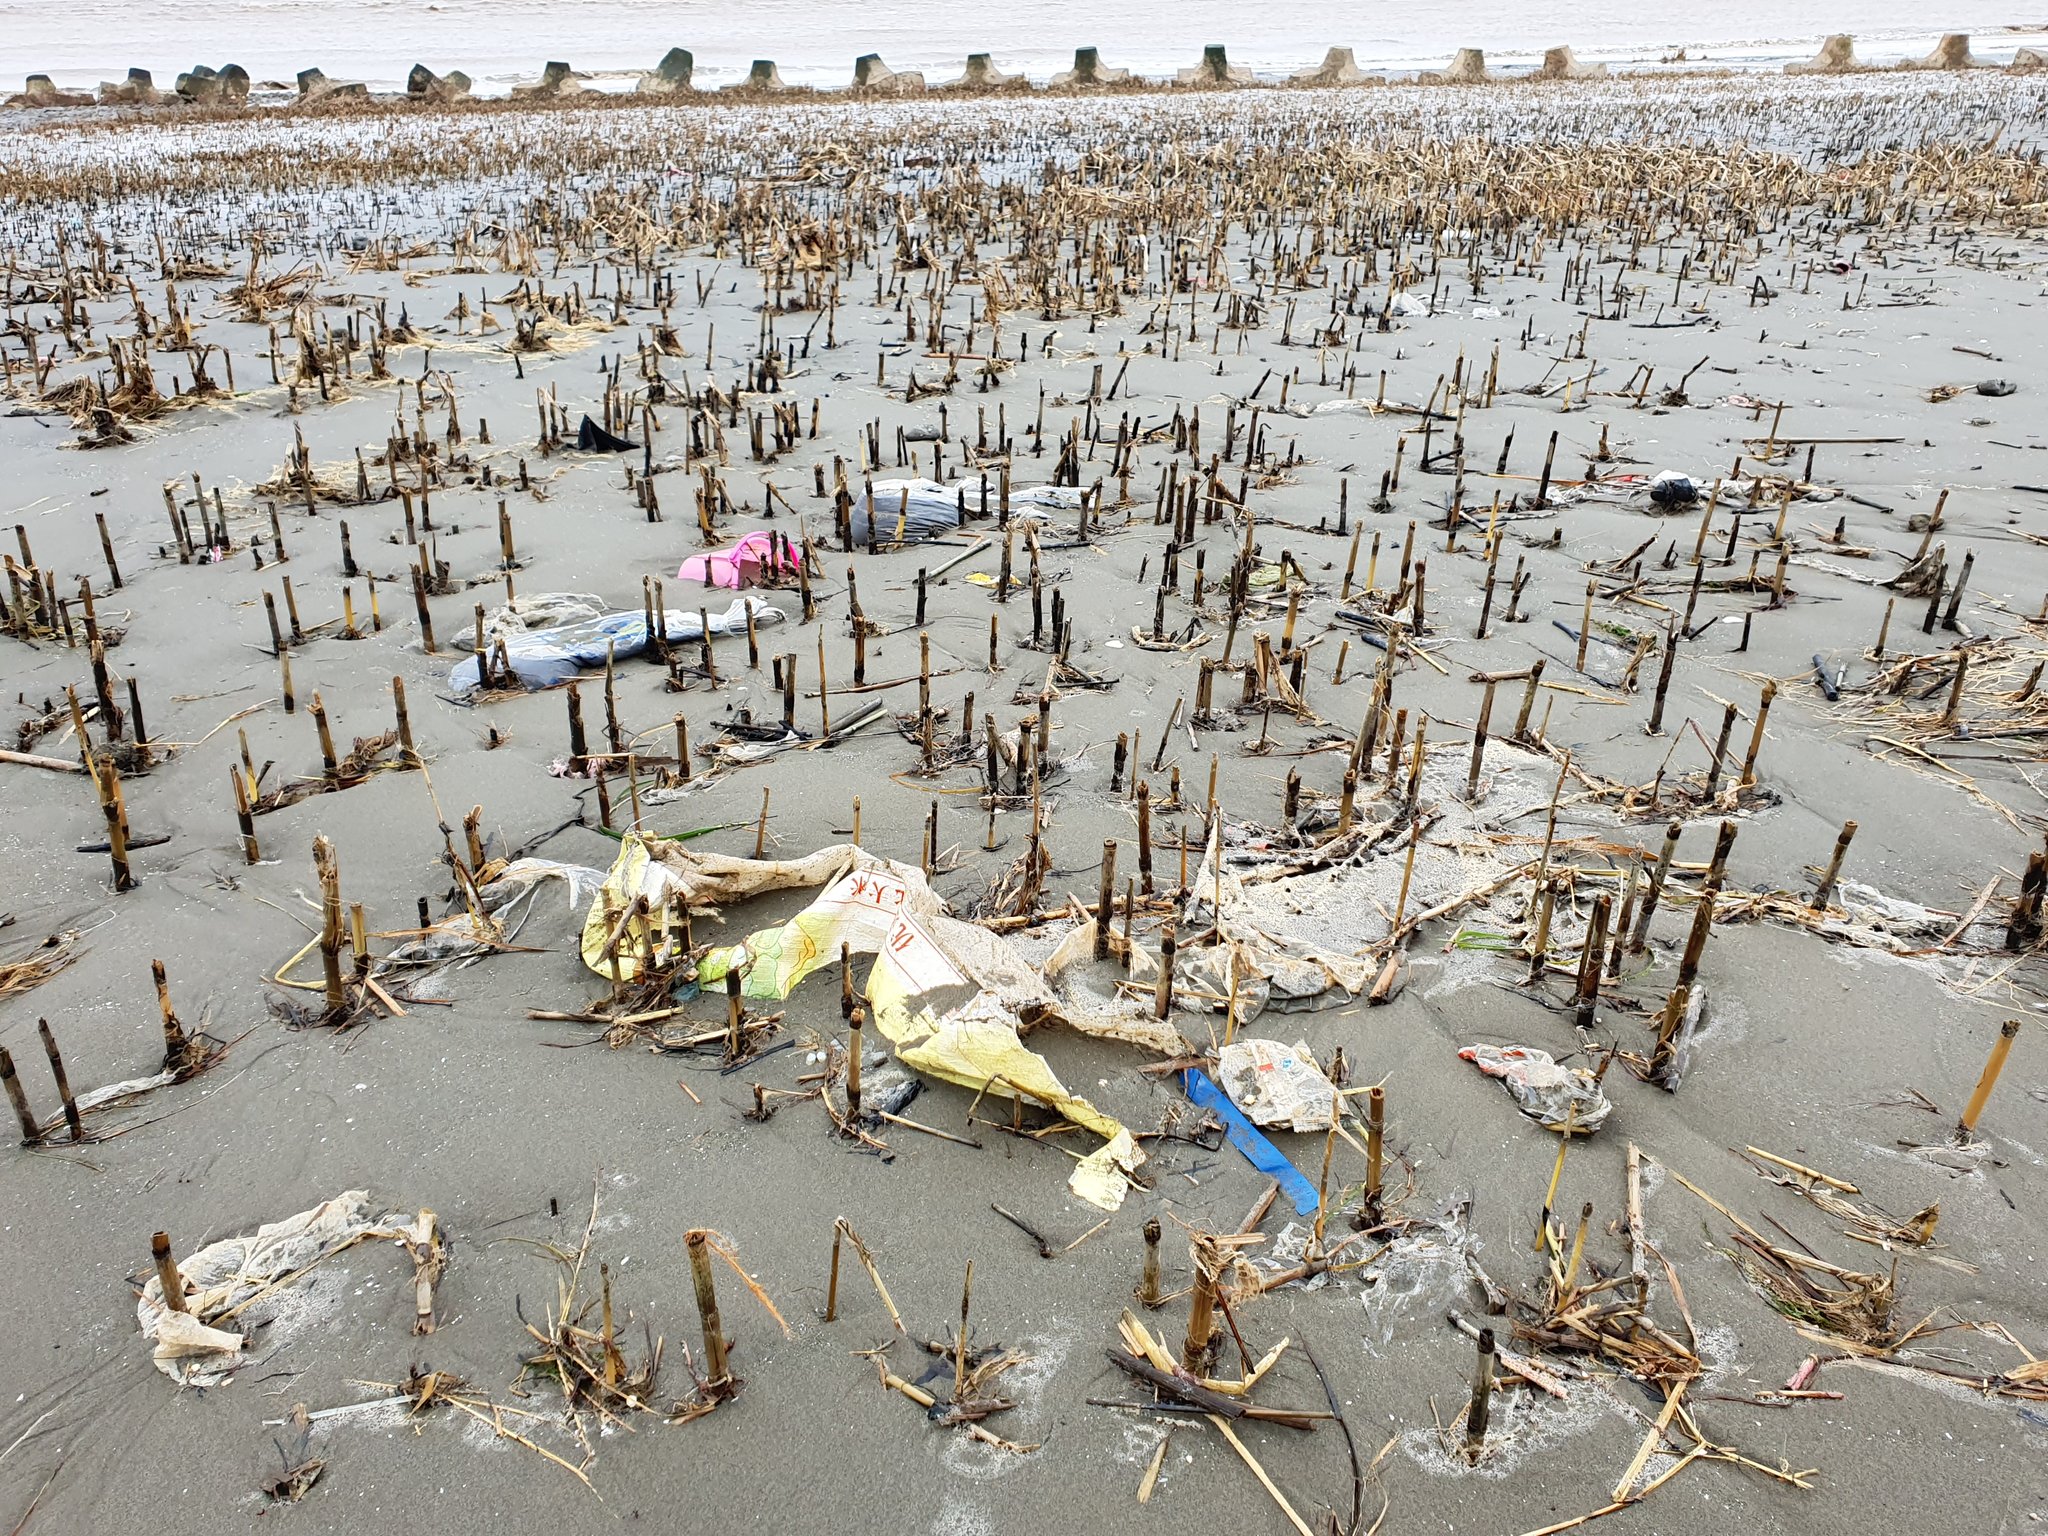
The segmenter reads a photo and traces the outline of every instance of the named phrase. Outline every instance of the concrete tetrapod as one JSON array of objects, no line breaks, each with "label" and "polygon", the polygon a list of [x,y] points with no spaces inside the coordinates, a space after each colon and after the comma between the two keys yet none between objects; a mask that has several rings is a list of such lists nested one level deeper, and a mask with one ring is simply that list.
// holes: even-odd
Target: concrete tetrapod
[{"label": "concrete tetrapod", "polygon": [[1292,84],[1326,86],[1384,83],[1384,76],[1370,75],[1359,69],[1355,61],[1354,51],[1350,48],[1333,47],[1328,50],[1322,63],[1297,72],[1289,78]]},{"label": "concrete tetrapod", "polygon": [[1785,72],[1789,74],[1830,73],[1843,73],[1853,71],[1861,67],[1854,55],[1853,38],[1847,34],[1835,34],[1827,37],[1817,55],[1810,61],[1785,65]]},{"label": "concrete tetrapod", "polygon": [[694,70],[694,57],[690,50],[672,46],[653,70],[642,74],[636,83],[636,91],[645,94],[677,94],[691,90]]},{"label": "concrete tetrapod", "polygon": [[972,53],[967,58],[963,74],[957,79],[943,83],[938,89],[969,92],[1028,89],[1028,77],[1020,73],[1006,73],[995,68],[989,53]]},{"label": "concrete tetrapod", "polygon": [[890,69],[877,53],[860,56],[855,62],[852,89],[858,93],[888,95],[912,95],[924,93],[925,88],[924,76],[917,72],[899,73]]},{"label": "concrete tetrapod", "polygon": [[1601,63],[1583,64],[1578,62],[1569,46],[1547,48],[1541,65],[1536,73],[1538,78],[1549,80],[1588,80],[1605,78],[1608,73],[1607,67]]},{"label": "concrete tetrapod", "polygon": [[1084,88],[1128,84],[1132,78],[1130,70],[1108,67],[1101,63],[1098,48],[1090,46],[1076,49],[1073,69],[1055,74],[1050,82],[1052,88]]},{"label": "concrete tetrapod", "polygon": [[1483,50],[1475,48],[1460,48],[1448,67],[1442,71],[1425,72],[1417,77],[1421,82],[1439,84],[1462,84],[1487,83],[1490,79],[1486,69]]},{"label": "concrete tetrapod", "polygon": [[1221,44],[1205,45],[1201,62],[1177,72],[1174,83],[1184,86],[1240,86],[1252,84],[1255,78],[1249,69],[1233,68],[1228,62],[1226,48]]}]

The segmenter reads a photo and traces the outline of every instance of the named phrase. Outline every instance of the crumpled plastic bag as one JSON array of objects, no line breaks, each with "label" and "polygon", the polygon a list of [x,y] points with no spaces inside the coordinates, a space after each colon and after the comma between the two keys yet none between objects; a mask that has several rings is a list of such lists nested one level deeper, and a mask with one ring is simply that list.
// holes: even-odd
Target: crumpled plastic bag
[{"label": "crumpled plastic bag", "polygon": [[1581,1068],[1562,1068],[1544,1051],[1530,1047],[1477,1045],[1461,1048],[1457,1055],[1491,1076],[1499,1079],[1524,1113],[1536,1119],[1548,1129],[1563,1132],[1568,1121],[1574,1134],[1591,1134],[1602,1125],[1613,1107],[1593,1074]]},{"label": "crumpled plastic bag", "polygon": [[1241,1037],[1220,1049],[1216,1074],[1231,1100],[1257,1125],[1306,1132],[1328,1130],[1335,1120],[1336,1092],[1316,1061],[1308,1043],[1299,1040],[1291,1048],[1275,1039]]},{"label": "crumpled plastic bag", "polygon": [[560,879],[565,885],[567,902],[572,909],[581,908],[601,886],[606,877],[605,872],[586,866],[528,856],[515,860],[505,866],[479,893],[484,909],[495,913],[536,889],[543,880]]},{"label": "crumpled plastic bag", "polygon": [[[584,669],[603,665],[608,654],[623,660],[646,650],[652,641],[644,612],[632,610],[555,628],[525,632],[505,638],[505,660],[519,683],[530,690],[551,687],[570,680]],[[749,608],[758,627],[783,621],[782,611],[764,599],[742,595],[725,610],[707,617],[713,636],[745,633]],[[704,626],[696,609],[666,611],[665,628],[670,644],[690,643],[701,639]],[[472,655],[456,665],[449,674],[449,687],[459,692],[471,692],[481,685],[478,658]]]},{"label": "crumpled plastic bag", "polygon": [[543,883],[554,878],[563,882],[570,911],[582,910],[607,879],[605,872],[594,868],[527,856],[512,862],[478,890],[480,905],[489,920],[481,923],[467,909],[448,916],[387,953],[382,964],[427,967],[476,958],[497,951],[501,929],[514,917],[516,908],[534,898]]},{"label": "crumpled plastic bag", "polygon": [[[868,494],[871,490],[877,539],[895,539],[900,520],[904,539],[914,541],[930,539],[960,527],[963,508],[980,511],[980,485],[964,480],[948,485],[920,477],[874,480],[854,496],[850,514],[853,539],[858,546],[868,543]],[[1078,488],[1054,487],[1012,488],[1010,500],[1012,516],[1043,517],[1054,511],[1078,511],[1085,493]]]},{"label": "crumpled plastic bag", "polygon": [[[1094,1038],[1114,1040],[1167,1056],[1184,1054],[1189,1044],[1171,1022],[1154,1018],[1149,1004],[1139,1003],[1121,992],[1103,996],[1088,985],[1085,967],[1092,966],[1096,926],[1093,916],[1080,921],[1039,964],[1038,971],[1057,994],[1059,1015],[1068,1025]],[[1119,976],[1139,981],[1157,974],[1158,960],[1153,953],[1134,941],[1130,947],[1128,970]]]},{"label": "crumpled plastic bag", "polygon": [[[656,849],[629,833],[605,886],[615,913],[646,893],[653,922],[664,922],[667,901],[678,896],[698,913],[711,903],[770,890],[823,884],[819,897],[789,920],[699,957],[698,982],[713,986],[737,969],[744,997],[784,999],[806,976],[838,960],[842,943],[853,953],[875,955],[866,991],[871,1017],[905,1066],[966,1088],[1031,1099],[1104,1138],[1105,1145],[1081,1161],[1068,1182],[1074,1193],[1103,1209],[1116,1210],[1143,1155],[1122,1124],[1064,1088],[1045,1059],[1023,1046],[1018,1025],[1064,1015],[1043,977],[997,934],[950,917],[917,869],[869,855],[854,845],[831,845],[797,861],[737,859],[667,844]],[[592,970],[608,976],[611,965],[602,955],[610,929],[601,895],[585,924],[582,955]],[[635,974],[640,918],[634,917],[618,957],[622,974]]]},{"label": "crumpled plastic bag", "polygon": [[1234,993],[1236,1021],[1240,1023],[1259,1015],[1270,1001],[1271,989],[1266,977],[1255,970],[1236,944],[1196,945],[1176,952],[1174,1002],[1177,1008],[1198,1012],[1231,1012]]},{"label": "crumpled plastic bag", "polygon": [[[238,1356],[248,1341],[244,1335],[203,1324],[188,1313],[165,1311],[156,1318],[154,1328],[155,1345],[152,1357],[160,1371],[185,1385],[208,1374],[218,1379],[234,1365],[228,1357]],[[205,1360],[205,1367],[181,1366],[181,1362]]]},{"label": "crumpled plastic bag", "polygon": [[787,541],[770,532],[756,531],[743,536],[729,549],[694,555],[683,561],[677,572],[677,581],[698,586],[712,585],[734,590],[747,586],[762,584],[768,575],[795,575],[798,569],[798,557]]},{"label": "crumpled plastic bag", "polygon": [[1695,503],[1699,497],[1699,487],[1692,477],[1676,471],[1666,470],[1660,472],[1650,480],[1648,491],[1650,500],[1659,506],[1682,507]]},{"label": "crumpled plastic bag", "polygon": [[[1371,985],[1373,969],[1354,955],[1341,954],[1263,927],[1239,877],[1223,866],[1220,823],[1211,833],[1200,869],[1191,884],[1181,926],[1199,931],[1214,926],[1224,943],[1181,950],[1175,974],[1192,982],[1182,995],[1190,1011],[1228,1012],[1233,969],[1237,988],[1236,1018],[1241,1025],[1270,1006],[1283,1011],[1297,1011],[1335,1000],[1333,992],[1353,997]],[[1305,904],[1352,900],[1324,879],[1299,886]],[[1284,878],[1271,884],[1290,893],[1297,888]],[[1229,954],[1229,967],[1218,957]]]},{"label": "crumpled plastic bag", "polygon": [[247,1337],[212,1323],[230,1321],[239,1309],[311,1265],[364,1239],[421,1240],[420,1228],[402,1214],[378,1215],[366,1190],[350,1190],[281,1221],[261,1225],[253,1234],[216,1241],[175,1265],[186,1285],[185,1314],[165,1307],[160,1280],[152,1274],[136,1303],[139,1328],[153,1346],[153,1362],[162,1373],[183,1385],[209,1386],[223,1381],[240,1366]]},{"label": "crumpled plastic bag", "polygon": [[[531,632],[585,623],[605,616],[606,604],[595,595],[566,593],[543,593],[519,596],[488,614],[484,626],[484,637],[487,648],[501,637],[511,640]],[[474,649],[474,630],[458,630],[450,642],[454,649],[468,651]]]}]

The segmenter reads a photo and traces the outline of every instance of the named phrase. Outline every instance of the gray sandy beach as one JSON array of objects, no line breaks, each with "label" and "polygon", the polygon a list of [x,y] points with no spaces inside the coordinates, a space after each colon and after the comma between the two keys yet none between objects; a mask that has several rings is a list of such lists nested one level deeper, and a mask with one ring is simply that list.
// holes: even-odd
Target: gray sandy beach
[{"label": "gray sandy beach", "polygon": [[[0,1030],[36,1134],[0,1152],[0,1523],[17,1532],[432,1529],[1416,1531],[2023,1531],[2048,1513],[2042,1053],[2048,530],[2048,200],[2039,76],[1982,71],[1107,94],[0,113],[7,632],[0,635]],[[893,1120],[849,1116],[838,956],[781,1000],[749,990],[736,1050],[704,953],[793,918],[817,886],[705,903],[636,991],[578,952],[596,881],[631,847],[677,859],[796,860],[836,847],[979,931],[1045,1007],[975,992],[1070,1091],[1136,1138],[1105,1209],[1068,1182],[1105,1137],[1040,1099],[927,1070]],[[359,1189],[376,1218],[434,1214],[433,1258],[376,1234],[260,1286],[231,1353],[155,1361],[159,1231],[177,1260]],[[1281,1196],[1207,1274],[1269,1185],[1183,1078],[1244,1037],[1302,1044],[1339,1091],[1341,1134],[1265,1127],[1324,1221]],[[585,771],[566,687],[470,659],[479,621],[519,646],[544,594],[639,625],[641,650],[589,666],[576,671]],[[624,1357],[663,1351],[642,1402],[571,1400],[541,1354],[571,1272],[589,1350],[602,1263]],[[1592,1135],[1559,1136],[1458,1051],[1530,1046],[1608,1108]],[[1211,1363],[1149,1383],[1112,1363],[1126,1307],[1178,1358],[1195,1289],[1222,1291]],[[1018,1351],[977,1438],[944,1411],[968,1263],[972,1346]],[[190,1044],[174,1080],[65,1120],[38,1025],[46,1020],[75,1096],[166,1065],[154,960]],[[734,1385],[709,1382],[686,1232],[727,1249],[788,1327],[713,1261]],[[755,532],[804,564],[708,591],[678,567]],[[565,864],[468,951],[403,963],[473,924],[521,858]],[[320,837],[367,935],[325,986]],[[685,627],[755,598],[758,639],[645,636],[652,577]],[[1312,1419],[1214,1418],[1177,1392],[1236,1381],[1286,1339],[1245,1400]],[[1095,913],[1106,840],[1117,844],[1112,954],[1048,961]],[[1498,1339],[1488,1422],[1468,1447],[1475,1344],[1451,1314]],[[1158,955],[1180,945],[1164,1052],[1112,1036],[1158,1025]],[[839,1218],[866,1244],[902,1326],[845,1244],[825,1320]],[[1383,1187],[1368,1191],[1368,1087],[1384,1088]],[[1167,1301],[1134,1301],[1154,1218]],[[1969,1130],[1960,1129],[2008,1019],[2021,1022]],[[874,996],[865,1072],[893,1080]]]}]

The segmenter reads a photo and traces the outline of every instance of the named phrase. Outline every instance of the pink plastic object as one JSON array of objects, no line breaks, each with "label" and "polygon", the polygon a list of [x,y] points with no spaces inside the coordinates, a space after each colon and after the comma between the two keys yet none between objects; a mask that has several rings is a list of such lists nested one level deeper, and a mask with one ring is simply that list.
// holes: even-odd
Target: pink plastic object
[{"label": "pink plastic object", "polygon": [[677,573],[678,581],[685,584],[710,585],[734,590],[764,583],[764,573],[794,575],[797,569],[795,554],[786,541],[779,540],[769,533],[758,531],[744,536],[730,549],[693,556],[683,562]]}]

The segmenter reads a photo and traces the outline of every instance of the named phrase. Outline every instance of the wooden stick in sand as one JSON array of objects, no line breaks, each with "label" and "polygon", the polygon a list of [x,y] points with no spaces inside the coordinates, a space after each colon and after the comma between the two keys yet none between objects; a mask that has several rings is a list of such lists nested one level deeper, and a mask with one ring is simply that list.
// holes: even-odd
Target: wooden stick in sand
[{"label": "wooden stick in sand", "polygon": [[583,718],[580,682],[571,680],[566,687],[569,742],[567,769],[571,775],[580,775],[586,770],[588,757],[587,734]]},{"label": "wooden stick in sand", "polygon": [[309,711],[314,721],[323,763],[323,775],[331,784],[337,781],[339,764],[334,742],[323,700],[317,689],[310,698]]},{"label": "wooden stick in sand", "polygon": [[1549,963],[1549,937],[1553,916],[1555,889],[1552,880],[1544,879],[1538,887],[1535,898],[1536,912],[1529,943],[1530,966],[1526,978],[1526,985],[1534,986],[1543,979]]},{"label": "wooden stick in sand", "polygon": [[40,1127],[30,1107],[11,1054],[5,1047],[0,1047],[0,1082],[15,1113],[21,1130],[21,1146],[37,1146],[42,1140]]},{"label": "wooden stick in sand", "polygon": [[338,1020],[346,1005],[339,955],[342,938],[342,911],[337,857],[331,841],[322,835],[316,837],[313,849],[316,874],[322,889],[322,926],[320,941],[323,968],[325,1006],[330,1019]]},{"label": "wooden stick in sand", "polygon": [[1551,1175],[1531,1251],[1542,1253],[1554,1243],[1552,1216],[1566,1154],[1576,1130],[1576,1102],[1568,1106]]},{"label": "wooden stick in sand", "polygon": [[1845,821],[1830,858],[1809,904],[1809,911],[1824,912],[1830,903],[1845,855],[1857,830],[1858,824],[1854,819]]},{"label": "wooden stick in sand", "polygon": [[960,1308],[960,1316],[955,1348],[955,1371],[951,1401],[957,1405],[961,1403],[964,1393],[968,1354],[967,1345],[973,1271],[972,1259],[967,1261]]},{"label": "wooden stick in sand", "polygon": [[92,774],[108,833],[108,849],[115,891],[123,892],[133,889],[135,884],[130,863],[128,841],[129,832],[124,800],[121,793],[119,771],[111,757],[96,764],[89,745],[74,691],[67,689],[84,763]]},{"label": "wooden stick in sand", "polygon": [[2012,1019],[2004,1022],[1974,1091],[1957,1126],[1956,1140],[1966,1143],[1974,1137],[1976,1124],[2002,1071],[2020,1027],[2020,1020]]},{"label": "wooden stick in sand", "polygon": [[1332,1125],[1326,1133],[1325,1144],[1317,1188],[1317,1209],[1306,1257],[1313,1262],[1321,1263],[1326,1261],[1325,1233],[1328,1213],[1328,1184],[1336,1137],[1341,1123],[1341,1114],[1333,1107]]},{"label": "wooden stick in sand", "polygon": [[1160,1221],[1154,1217],[1147,1220],[1143,1228],[1144,1254],[1140,1281],[1136,1291],[1136,1299],[1148,1309],[1158,1307],[1164,1299],[1160,1279],[1159,1247],[1162,1233]]},{"label": "wooden stick in sand", "polygon": [[[864,1242],[843,1216],[835,1220],[835,1267],[837,1261],[838,1239],[841,1234],[852,1247],[856,1257],[861,1263],[885,1308],[897,1333],[901,1335],[907,1332],[900,1315],[880,1275],[871,1253]],[[829,1299],[828,1314],[836,1313],[836,1288]],[[832,1316],[828,1315],[826,1321],[832,1321]]]},{"label": "wooden stick in sand", "polygon": [[1368,1090],[1367,1167],[1364,1194],[1364,1208],[1360,1215],[1369,1224],[1378,1220],[1381,1207],[1382,1193],[1386,1095],[1383,1085],[1374,1085]]},{"label": "wooden stick in sand", "polygon": [[1696,978],[1714,914],[1715,902],[1725,875],[1727,860],[1737,831],[1735,823],[1724,820],[1719,830],[1714,854],[1695,909],[1694,921],[1682,956],[1678,984],[1689,988]]},{"label": "wooden stick in sand", "polygon": [[1479,779],[1481,774],[1495,692],[1495,681],[1489,680],[1486,685],[1473,736],[1471,758],[1468,772],[1467,801],[1476,803]]},{"label": "wooden stick in sand", "polygon": [[1162,932],[1160,955],[1160,971],[1154,999],[1154,1018],[1163,1020],[1169,1017],[1173,1003],[1174,970],[1177,942],[1174,922],[1169,918]]},{"label": "wooden stick in sand", "polygon": [[1711,802],[1717,795],[1728,752],[1728,746],[1739,710],[1735,704],[1730,703],[1725,706],[1723,720],[1706,776],[1703,797]]},{"label": "wooden stick in sand", "polygon": [[[431,655],[437,653],[424,576],[418,566],[411,570],[411,578],[421,636],[421,647],[424,653]],[[486,658],[479,655],[480,677],[481,670],[486,664]]]},{"label": "wooden stick in sand", "polygon": [[192,1046],[175,1011],[168,989],[166,970],[162,960],[152,959],[151,966],[153,983],[158,1000],[165,1049],[164,1069],[175,1073],[183,1071],[191,1060]]},{"label": "wooden stick in sand", "polygon": [[715,1401],[729,1398],[737,1388],[729,1369],[726,1339],[724,1335],[715,1292],[715,1282],[706,1230],[693,1228],[685,1236],[703,1342],[707,1394]]},{"label": "wooden stick in sand", "polygon": [[1737,788],[1748,788],[1755,783],[1755,766],[1765,735],[1766,723],[1777,688],[1775,679],[1766,679],[1762,687],[1751,740],[1742,765]]},{"label": "wooden stick in sand", "polygon": [[1531,664],[1525,683],[1524,695],[1519,707],[1515,728],[1512,734],[1514,741],[1528,742],[1531,712],[1540,686],[1545,663],[1544,659],[1540,658]]},{"label": "wooden stick in sand", "polygon": [[[61,1054],[46,1019],[38,1019],[38,1032],[47,1056],[52,1076],[59,1094],[63,1115],[71,1142],[77,1143],[83,1140],[82,1123]],[[1988,1093],[1988,1085],[1983,1091]]]},{"label": "wooden stick in sand", "polygon": [[245,774],[240,768],[231,766],[230,773],[233,793],[236,805],[237,820],[246,864],[254,867],[260,860],[260,848],[254,828],[252,810]]},{"label": "wooden stick in sand", "polygon": [[421,759],[413,738],[403,679],[394,675],[391,681],[395,718],[395,726],[398,736],[402,761],[409,766],[420,766]]},{"label": "wooden stick in sand", "polygon": [[1191,1241],[1194,1274],[1188,1323],[1181,1354],[1182,1368],[1198,1376],[1203,1374],[1213,1352],[1214,1336],[1214,1318],[1220,1256],[1206,1238],[1198,1233]]},{"label": "wooden stick in sand", "polygon": [[1648,930],[1660,898],[1682,830],[1682,821],[1674,820],[1667,825],[1665,839],[1653,871],[1629,941],[1630,953],[1640,953],[1645,949]]},{"label": "wooden stick in sand", "polygon": [[1109,954],[1113,909],[1117,852],[1118,844],[1114,839],[1105,839],[1100,874],[1093,952],[1095,960],[1105,960]]},{"label": "wooden stick in sand", "polygon": [[1669,1076],[1679,1035],[1691,1001],[1691,982],[1682,979],[1673,987],[1659,1016],[1655,1045],[1651,1059],[1651,1080],[1667,1087],[1671,1086]]},{"label": "wooden stick in sand", "polygon": [[845,1087],[847,1102],[847,1118],[850,1124],[859,1116],[862,1091],[861,1081],[863,1041],[864,1009],[856,1002],[847,1016],[849,1036],[847,1069]]},{"label": "wooden stick in sand", "polygon": [[1603,892],[1597,899],[1587,931],[1579,971],[1576,1001],[1575,1027],[1588,1030],[1594,1025],[1598,999],[1598,990],[1603,971],[1604,946],[1612,907],[1612,895]]},{"label": "wooden stick in sand", "polygon": [[828,1283],[828,1292],[823,1321],[829,1323],[836,1320],[840,1271],[841,1247],[844,1234],[844,1222],[843,1218],[835,1220]]},{"label": "wooden stick in sand", "polygon": [[21,766],[26,766],[48,771],[83,775],[88,771],[83,764],[46,756],[19,752],[9,749],[0,749],[0,762]]},{"label": "wooden stick in sand", "polygon": [[1465,1445],[1468,1456],[1476,1458],[1483,1444],[1488,1427],[1494,1375],[1495,1337],[1492,1328],[1481,1328],[1479,1336],[1466,1423]]},{"label": "wooden stick in sand", "polygon": [[1679,639],[1679,626],[1674,623],[1668,628],[1663,641],[1664,653],[1654,697],[1652,714],[1646,728],[1646,734],[1653,736],[1662,735],[1662,722],[1668,690],[1672,679]]},{"label": "wooden stick in sand", "polygon": [[157,1231],[152,1236],[151,1245],[152,1261],[159,1281],[163,1307],[172,1312],[185,1313],[189,1311],[184,1292],[184,1280],[171,1252],[170,1238],[165,1231]]},{"label": "wooden stick in sand", "polygon": [[1140,777],[1135,790],[1138,839],[1139,880],[1141,893],[1148,896],[1154,892],[1150,805],[1151,795],[1148,781]]}]

